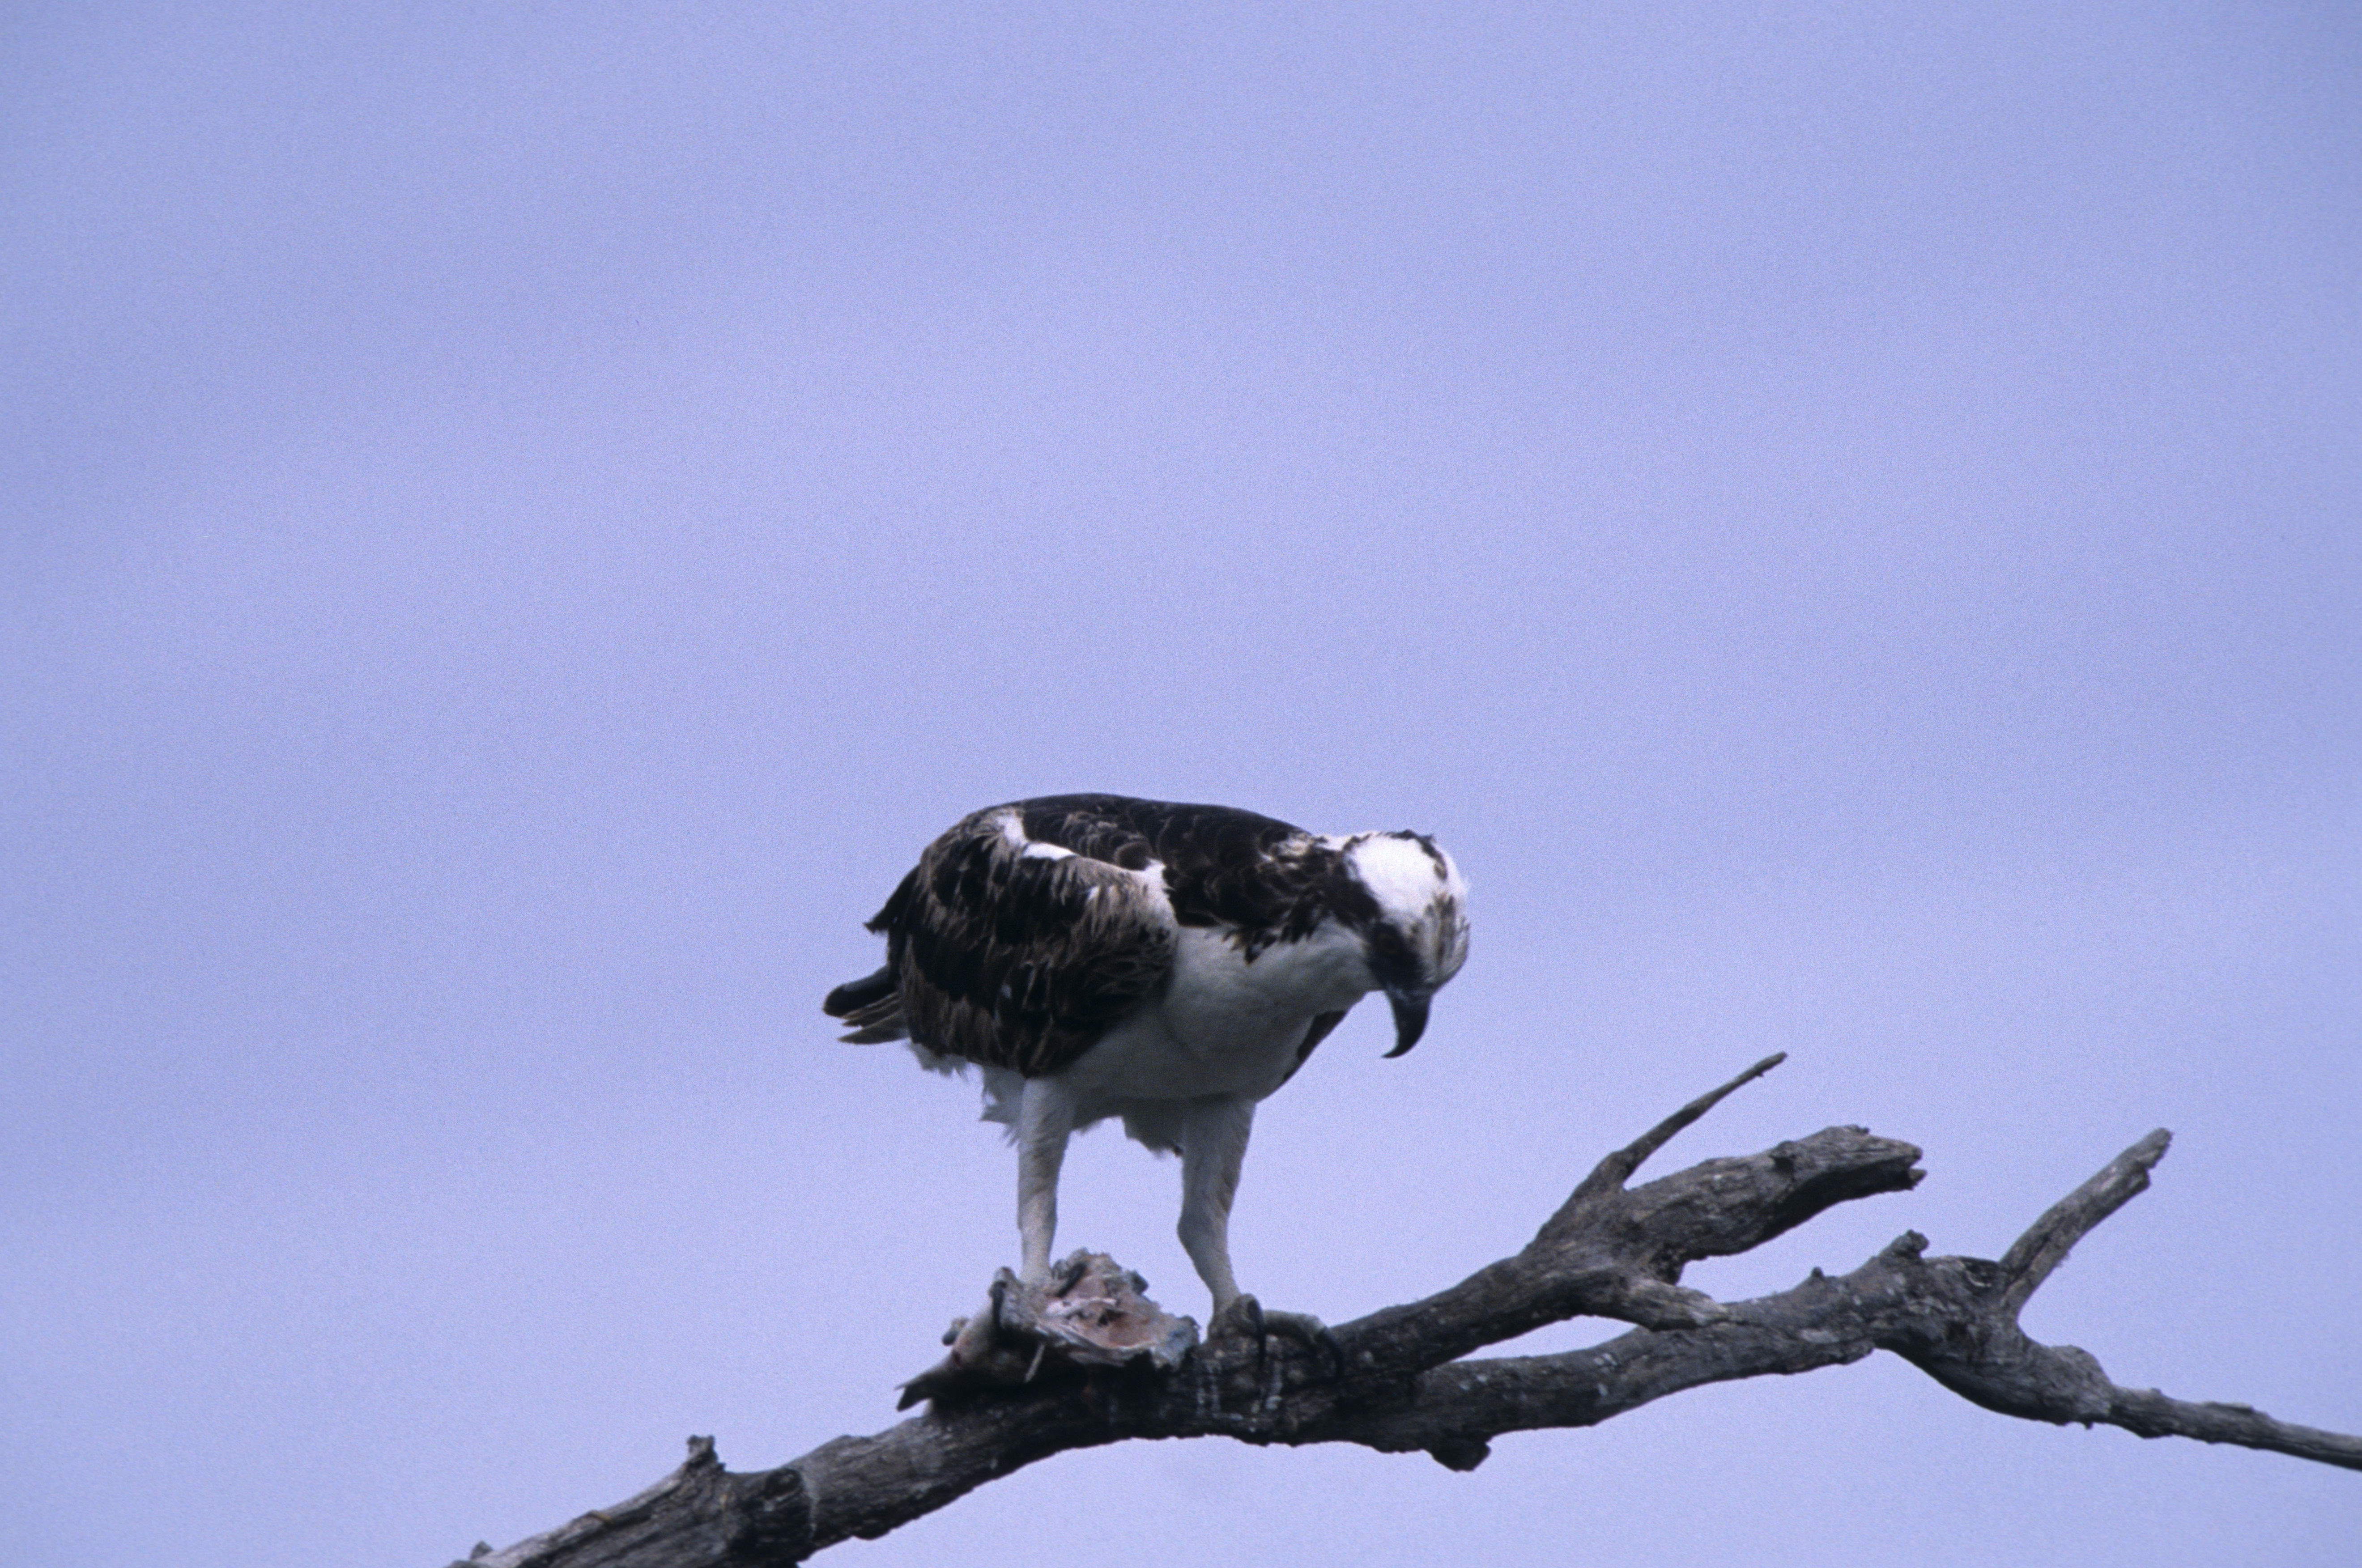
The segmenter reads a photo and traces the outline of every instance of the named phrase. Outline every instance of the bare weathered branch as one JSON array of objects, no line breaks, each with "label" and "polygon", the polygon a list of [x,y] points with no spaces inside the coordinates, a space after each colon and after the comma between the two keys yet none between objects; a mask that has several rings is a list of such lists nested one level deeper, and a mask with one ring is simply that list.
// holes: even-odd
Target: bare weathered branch
[{"label": "bare weathered branch", "polygon": [[[1813,1275],[1785,1293],[1724,1304],[1678,1283],[1687,1263],[1748,1251],[1839,1203],[1916,1185],[1918,1149],[1850,1127],[1832,1128],[1752,1156],[1714,1159],[1634,1188],[1625,1185],[1642,1162],[1731,1091],[1778,1064],[1776,1055],[1686,1107],[1599,1164],[1525,1248],[1438,1294],[1338,1326],[1330,1346],[1221,1334],[1173,1367],[1170,1356],[1043,1355],[1034,1313],[1001,1310],[970,1325],[952,1360],[1020,1371],[915,1385],[934,1397],[926,1412],[869,1437],[841,1437],[773,1471],[729,1473],[701,1437],[679,1470],[633,1499],[498,1552],[480,1547],[473,1568],[758,1568],[792,1563],[848,1537],[877,1537],[995,1478],[1061,1452],[1131,1439],[1222,1435],[1262,1445],[1345,1441],[1389,1452],[1424,1451],[1451,1469],[1473,1469],[1504,1431],[1587,1426],[1702,1384],[1839,1365],[1889,1350],[1985,1408],[2031,1420],[2113,1424],[2140,1434],[2237,1444],[2362,1470],[2362,1439],[2280,1422],[2243,1405],[2186,1402],[2114,1386],[2087,1352],[2030,1341],[2016,1321],[2025,1304],[2077,1242],[2144,1188],[2170,1140],[2160,1131],[2135,1144],[2033,1224],[1999,1262],[1926,1254],[1926,1239],[1909,1231],[1847,1275]],[[1556,1355],[1462,1360],[1472,1351],[1576,1315],[1616,1319],[1640,1326],[1600,1345]]]},{"label": "bare weathered branch", "polygon": [[1736,1077],[1683,1106],[1631,1143],[1604,1158],[1576,1188],[1556,1216],[1543,1227],[1545,1233],[1571,1212],[1590,1199],[1623,1187],[1644,1162],[1675,1136],[1700,1119],[1731,1093],[1784,1063],[1786,1053],[1780,1052],[1761,1059]]},{"label": "bare weathered branch", "polygon": [[2004,1300],[2013,1318],[2082,1237],[2149,1186],[2149,1171],[2162,1159],[2171,1142],[2170,1132],[2160,1128],[2133,1145],[2038,1219],[2005,1253],[1999,1265],[2005,1279]]}]

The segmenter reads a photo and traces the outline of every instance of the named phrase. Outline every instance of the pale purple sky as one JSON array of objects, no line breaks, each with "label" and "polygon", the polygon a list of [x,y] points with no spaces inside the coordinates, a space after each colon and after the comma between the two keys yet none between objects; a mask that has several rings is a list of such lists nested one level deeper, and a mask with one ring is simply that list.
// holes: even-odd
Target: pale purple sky
[{"label": "pale purple sky", "polygon": [[[0,1411],[9,1563],[428,1568],[617,1500],[672,1467],[693,1431],[746,1469],[893,1420],[893,1393],[1015,1251],[1012,1160],[964,1086],[833,1039],[817,999],[877,959],[860,927],[930,834],[985,802],[1078,789],[1234,802],[1327,831],[1417,826],[1450,845],[1474,886],[1475,955],[1407,1058],[1359,1014],[1261,1115],[1233,1231],[1242,1280],[1270,1304],[1341,1319],[1439,1286],[1518,1244],[1598,1154],[1769,1050],[1792,1059],[1660,1156],[1663,1168],[1850,1121],[1924,1145],[1929,1179],[1688,1278],[1735,1296],[1851,1266],[1906,1227],[1981,1256],[2154,1125],[2179,1135],[2155,1188],[2091,1238],[2028,1312],[2034,1333],[2092,1349],[2119,1381],[2362,1430],[2362,32],[2335,6],[290,7],[18,6],[0,31]],[[1590,1431],[1508,1437],[1468,1476],[1417,1457],[1146,1443],[1057,1458],[833,1563],[1016,1563],[1081,1551],[1142,1563],[1794,1563],[1869,1550],[1947,1565],[2347,1565],[2362,1531],[2362,1478],[2280,1458],[2007,1421],[1885,1358],[1804,1378],[1696,1392]],[[1177,1172],[1102,1129],[1069,1160],[1060,1236],[1131,1263],[1178,1311],[1205,1306],[1173,1234]]]}]

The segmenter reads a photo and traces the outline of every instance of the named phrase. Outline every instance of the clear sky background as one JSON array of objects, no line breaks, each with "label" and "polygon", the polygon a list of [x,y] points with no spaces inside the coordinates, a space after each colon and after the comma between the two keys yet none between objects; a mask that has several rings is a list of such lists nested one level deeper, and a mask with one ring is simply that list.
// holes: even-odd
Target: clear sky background
[{"label": "clear sky background", "polygon": [[[1078,789],[1238,803],[1326,831],[1416,826],[1451,846],[1473,884],[1474,955],[1411,1056],[1386,1063],[1384,1012],[1353,1018],[1261,1117],[1235,1227],[1241,1277],[1268,1303],[1341,1320],[1441,1286],[1519,1244],[1598,1154],[1770,1050],[1792,1059],[1671,1148],[1661,1168],[1853,1121],[1924,1145],[1929,1179],[1688,1278],[1732,1297],[1852,1266],[1904,1228],[1984,1257],[2152,1126],[2178,1133],[2155,1188],[2087,1241],[2027,1315],[2129,1384],[2362,1430],[2362,48],[2353,10],[2326,5],[288,6],[20,5],[0,27],[0,1452],[9,1563],[428,1568],[617,1500],[673,1467],[691,1432],[747,1469],[891,1421],[893,1392],[1015,1252],[1012,1160],[963,1085],[833,1038],[817,999],[877,957],[860,927],[930,835],[982,803]],[[2271,1456],[2004,1420],[1882,1359],[1807,1377],[1695,1392],[1586,1432],[1511,1436],[1471,1475],[1412,1456],[1146,1443],[1053,1460],[835,1562],[870,1567],[1115,1554],[1133,1563],[1797,1563],[1860,1551],[1959,1564],[2352,1564],[2362,1477]],[[1205,1298],[1173,1238],[1177,1169],[1101,1129],[1069,1161],[1061,1242],[1108,1248],[1197,1316]]]}]

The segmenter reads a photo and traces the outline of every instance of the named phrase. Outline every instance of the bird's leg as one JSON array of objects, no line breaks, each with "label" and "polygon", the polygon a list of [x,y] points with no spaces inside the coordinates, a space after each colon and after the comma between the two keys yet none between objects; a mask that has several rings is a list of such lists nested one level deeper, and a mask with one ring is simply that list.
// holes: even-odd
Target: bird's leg
[{"label": "bird's leg", "polygon": [[1227,1229],[1254,1115],[1253,1101],[1220,1097],[1191,1103],[1182,1128],[1183,1201],[1177,1230],[1179,1239],[1211,1294],[1217,1318],[1239,1295],[1230,1257]]},{"label": "bird's leg", "polygon": [[1065,1148],[1074,1122],[1074,1107],[1062,1087],[1044,1077],[1025,1080],[1017,1127],[1019,1181],[1018,1220],[1022,1247],[1021,1278],[1027,1285],[1039,1286],[1048,1283],[1051,1253],[1056,1225],[1056,1187]]},{"label": "bird's leg", "polygon": [[1177,1234],[1212,1295],[1214,1310],[1208,1331],[1208,1341],[1250,1339],[1260,1359],[1272,1333],[1295,1339],[1328,1361],[1331,1377],[1341,1372],[1341,1353],[1326,1325],[1309,1314],[1264,1310],[1253,1297],[1238,1290],[1230,1257],[1227,1227],[1251,1131],[1254,1107],[1253,1101],[1222,1098],[1192,1103],[1182,1132],[1184,1199]]}]

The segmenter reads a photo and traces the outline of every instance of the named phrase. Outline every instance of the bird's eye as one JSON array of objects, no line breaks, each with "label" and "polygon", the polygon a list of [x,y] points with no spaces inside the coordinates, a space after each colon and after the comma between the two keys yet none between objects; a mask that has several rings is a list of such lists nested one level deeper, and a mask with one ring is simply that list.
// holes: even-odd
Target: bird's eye
[{"label": "bird's eye", "polygon": [[1390,923],[1380,923],[1371,928],[1364,941],[1373,975],[1385,988],[1415,986],[1421,977],[1421,966],[1407,940],[1400,929]]}]

